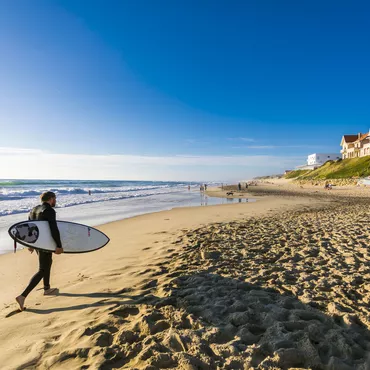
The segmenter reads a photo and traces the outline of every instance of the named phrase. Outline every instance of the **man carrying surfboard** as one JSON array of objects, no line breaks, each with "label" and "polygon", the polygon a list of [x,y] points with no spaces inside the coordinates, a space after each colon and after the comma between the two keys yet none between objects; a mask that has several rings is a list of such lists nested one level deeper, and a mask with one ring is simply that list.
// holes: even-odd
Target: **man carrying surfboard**
[{"label": "man carrying surfboard", "polygon": [[[56,213],[54,209],[56,202],[56,195],[52,192],[44,192],[40,197],[42,204],[37,206],[32,209],[29,216],[29,220],[39,220],[48,221],[50,228],[51,234],[56,244],[55,254],[61,254],[63,251],[60,235],[57,225],[56,218]],[[38,250],[37,252],[39,259],[39,270],[32,278],[29,284],[22,294],[16,298],[16,300],[22,312],[24,309],[24,303],[27,296],[37,285],[43,278],[44,285],[44,295],[51,295],[57,293],[58,289],[50,287],[50,276],[52,261],[52,252]],[[35,249],[29,248],[29,250],[32,254]]]}]

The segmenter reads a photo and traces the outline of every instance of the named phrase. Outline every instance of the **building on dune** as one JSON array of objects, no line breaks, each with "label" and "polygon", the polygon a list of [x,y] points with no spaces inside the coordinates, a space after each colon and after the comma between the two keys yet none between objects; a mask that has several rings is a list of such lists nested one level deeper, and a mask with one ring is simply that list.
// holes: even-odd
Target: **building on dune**
[{"label": "building on dune", "polygon": [[341,158],[339,153],[314,153],[307,156],[307,162],[305,165],[297,166],[296,169],[305,170],[312,170],[317,168],[321,166],[326,162],[330,160],[337,160]]},{"label": "building on dune", "polygon": [[370,155],[370,132],[364,134],[360,133],[353,135],[345,135],[342,137],[341,144],[342,148],[341,153],[343,159],[352,158],[362,157]]}]

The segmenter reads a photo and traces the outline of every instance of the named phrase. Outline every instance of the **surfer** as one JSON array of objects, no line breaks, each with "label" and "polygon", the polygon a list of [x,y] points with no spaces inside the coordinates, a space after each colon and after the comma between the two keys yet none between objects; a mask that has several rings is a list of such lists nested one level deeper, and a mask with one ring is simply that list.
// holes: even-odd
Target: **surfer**
[{"label": "surfer", "polygon": [[[44,192],[40,197],[42,204],[37,206],[32,209],[29,216],[29,220],[41,220],[48,221],[50,226],[51,234],[56,244],[55,254],[59,254],[63,253],[62,244],[60,238],[60,234],[57,226],[56,215],[54,208],[56,204],[56,197],[55,193],[48,191],[50,192]],[[16,298],[16,300],[22,312],[24,309],[24,303],[27,296],[37,285],[43,278],[44,285],[44,295],[54,295],[59,289],[50,287],[50,274],[52,262],[52,252],[42,251],[37,251],[39,259],[39,270],[32,278],[29,284],[22,294]],[[34,249],[28,248],[31,253],[33,253]]]}]

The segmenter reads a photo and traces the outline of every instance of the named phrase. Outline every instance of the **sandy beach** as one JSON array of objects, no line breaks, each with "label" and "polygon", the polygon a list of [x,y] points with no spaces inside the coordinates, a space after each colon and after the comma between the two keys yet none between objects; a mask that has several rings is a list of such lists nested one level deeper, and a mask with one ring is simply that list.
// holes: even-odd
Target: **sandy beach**
[{"label": "sandy beach", "polygon": [[[258,199],[254,204],[245,202],[204,207],[183,208],[149,214],[107,224],[97,227],[111,237],[111,242],[101,250],[89,254],[53,256],[52,284],[61,290],[57,297],[44,297],[41,290],[32,291],[26,302],[26,311],[18,312],[14,299],[23,289],[37,268],[37,258],[26,251],[0,256],[0,369],[188,369],[370,369],[370,240],[369,217],[370,193],[367,189],[348,187],[326,191],[321,188],[296,186],[289,183],[261,184],[242,192],[235,191],[233,197]],[[209,189],[209,196],[226,196],[220,189]]]}]

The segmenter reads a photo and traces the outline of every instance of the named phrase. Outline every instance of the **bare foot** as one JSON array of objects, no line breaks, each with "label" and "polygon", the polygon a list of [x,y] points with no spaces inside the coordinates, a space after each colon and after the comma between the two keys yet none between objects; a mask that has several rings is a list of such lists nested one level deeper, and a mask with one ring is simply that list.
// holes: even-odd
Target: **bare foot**
[{"label": "bare foot", "polygon": [[16,298],[16,302],[18,303],[20,311],[23,311],[24,309],[24,303],[26,298],[21,295],[17,297]]},{"label": "bare foot", "polygon": [[55,295],[59,293],[59,289],[57,288],[49,288],[51,289],[44,290],[44,295]]}]

